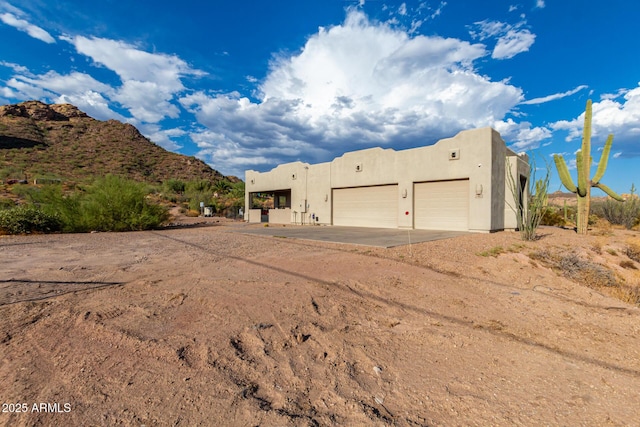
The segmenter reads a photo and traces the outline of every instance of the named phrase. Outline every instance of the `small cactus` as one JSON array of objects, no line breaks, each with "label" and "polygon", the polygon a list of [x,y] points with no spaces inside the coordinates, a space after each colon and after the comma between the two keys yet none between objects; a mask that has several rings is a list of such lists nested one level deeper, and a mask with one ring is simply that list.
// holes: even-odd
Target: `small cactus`
[{"label": "small cactus", "polygon": [[583,132],[582,147],[576,154],[576,160],[578,176],[577,185],[575,185],[570,175],[566,164],[562,155],[554,154],[554,161],[562,183],[569,191],[577,194],[577,224],[576,231],[580,234],[587,234],[590,206],[590,199],[591,187],[595,187],[600,189],[614,199],[622,202],[624,199],[608,187],[600,182],[606,170],[609,155],[613,139],[613,134],[609,135],[605,143],[602,155],[599,162],[595,175],[592,179],[589,178],[592,161],[591,154],[591,131],[592,109],[592,101],[588,100],[586,105],[585,118]]}]

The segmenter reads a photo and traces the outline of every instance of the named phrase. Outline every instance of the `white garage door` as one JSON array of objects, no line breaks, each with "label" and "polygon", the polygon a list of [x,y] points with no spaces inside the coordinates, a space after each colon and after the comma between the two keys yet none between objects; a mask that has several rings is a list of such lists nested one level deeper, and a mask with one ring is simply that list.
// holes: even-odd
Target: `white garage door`
[{"label": "white garage door", "polygon": [[385,185],[380,186],[349,188],[333,190],[333,224],[341,226],[350,226],[384,228],[397,228],[398,224],[398,185]]},{"label": "white garage door", "polygon": [[469,227],[469,179],[463,180],[441,181],[414,184],[414,223],[416,229],[451,230],[467,231]]}]

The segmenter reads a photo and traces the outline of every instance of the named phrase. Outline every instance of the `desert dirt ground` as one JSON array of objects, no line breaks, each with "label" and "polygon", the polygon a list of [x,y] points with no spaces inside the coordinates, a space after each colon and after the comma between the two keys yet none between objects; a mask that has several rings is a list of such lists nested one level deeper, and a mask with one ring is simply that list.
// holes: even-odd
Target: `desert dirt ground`
[{"label": "desert dirt ground", "polygon": [[573,231],[546,227],[538,241],[523,243],[517,233],[472,234],[451,239],[386,249],[240,234],[246,223],[210,221],[210,225],[142,232],[0,237],[0,426],[386,426],[621,426],[640,425],[640,308],[566,278],[561,273],[532,259],[528,254],[545,249],[576,252],[592,261],[613,265],[616,276],[629,282],[640,278],[630,263],[618,268],[626,242],[637,238],[638,232],[620,231],[578,238]]}]

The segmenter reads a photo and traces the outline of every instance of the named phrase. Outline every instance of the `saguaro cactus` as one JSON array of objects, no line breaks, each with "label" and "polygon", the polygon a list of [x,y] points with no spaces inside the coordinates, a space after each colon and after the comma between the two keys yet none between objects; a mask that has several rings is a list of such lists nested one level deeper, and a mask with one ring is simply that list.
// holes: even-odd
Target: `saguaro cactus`
[{"label": "saguaro cactus", "polygon": [[614,199],[622,202],[624,199],[608,187],[600,182],[606,170],[608,158],[613,140],[613,135],[609,134],[607,139],[594,177],[590,179],[590,170],[592,162],[591,153],[591,135],[592,101],[588,100],[586,106],[585,117],[581,150],[576,153],[576,163],[578,175],[577,185],[575,185],[570,175],[566,164],[562,155],[554,154],[554,159],[562,184],[571,192],[577,194],[577,233],[586,235],[587,231],[590,208],[590,199],[591,187],[595,187],[600,189]]}]

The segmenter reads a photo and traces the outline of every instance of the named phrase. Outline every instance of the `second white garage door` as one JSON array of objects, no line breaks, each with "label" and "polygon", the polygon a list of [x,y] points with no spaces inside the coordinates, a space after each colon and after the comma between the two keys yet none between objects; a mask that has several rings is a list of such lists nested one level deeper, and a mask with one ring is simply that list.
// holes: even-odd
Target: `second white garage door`
[{"label": "second white garage door", "polygon": [[416,229],[446,230],[467,231],[469,227],[469,179],[418,183],[414,184],[414,225]]},{"label": "second white garage door", "polygon": [[372,227],[379,228],[397,228],[398,224],[398,185],[385,185],[378,186],[336,189],[333,190],[333,224],[341,226]]}]

